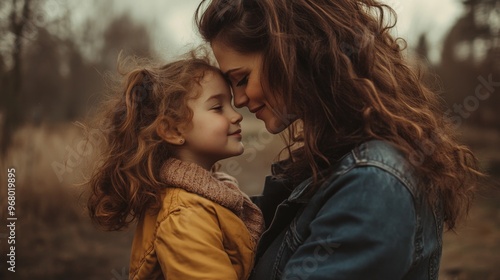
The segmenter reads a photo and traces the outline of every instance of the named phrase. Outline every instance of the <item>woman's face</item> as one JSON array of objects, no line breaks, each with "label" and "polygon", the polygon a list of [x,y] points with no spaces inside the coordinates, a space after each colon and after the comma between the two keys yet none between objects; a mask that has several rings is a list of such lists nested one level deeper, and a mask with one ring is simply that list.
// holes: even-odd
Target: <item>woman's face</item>
[{"label": "woman's face", "polygon": [[266,94],[263,89],[268,81],[261,75],[262,65],[262,56],[260,53],[252,54],[242,54],[216,40],[212,44],[212,49],[222,71],[230,81],[233,90],[235,106],[239,108],[246,106],[256,117],[264,122],[267,130],[271,133],[275,134],[281,132],[293,122],[293,115],[288,114],[283,103],[275,100],[275,98],[268,98],[269,93]]}]

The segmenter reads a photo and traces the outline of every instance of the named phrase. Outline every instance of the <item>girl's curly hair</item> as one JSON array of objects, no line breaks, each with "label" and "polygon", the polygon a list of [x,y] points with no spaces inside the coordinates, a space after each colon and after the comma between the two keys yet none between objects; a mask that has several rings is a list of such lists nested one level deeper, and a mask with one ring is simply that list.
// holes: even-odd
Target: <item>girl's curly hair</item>
[{"label": "girl's curly hair", "polygon": [[[119,230],[128,226],[131,222],[145,214],[148,210],[157,211],[161,205],[161,195],[166,183],[159,181],[159,171],[164,161],[173,155],[173,147],[160,137],[156,130],[160,125],[169,128],[188,126],[192,117],[192,112],[187,105],[188,100],[197,97],[201,80],[207,71],[220,74],[220,70],[211,65],[207,57],[192,57],[180,60],[161,66],[155,66],[151,64],[140,66],[137,58],[128,58],[121,61],[118,68],[122,78],[116,87],[110,91],[109,97],[99,110],[96,116],[99,130],[104,139],[98,162],[89,180],[90,192],[87,203],[89,214],[92,221],[107,230]],[[130,71],[119,70],[130,63],[134,64],[134,69]]]}]

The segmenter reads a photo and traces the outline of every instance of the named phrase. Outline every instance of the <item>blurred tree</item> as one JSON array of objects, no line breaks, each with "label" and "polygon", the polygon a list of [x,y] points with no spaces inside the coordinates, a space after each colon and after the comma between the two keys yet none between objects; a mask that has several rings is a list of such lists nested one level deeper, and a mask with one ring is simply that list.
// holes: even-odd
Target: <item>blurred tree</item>
[{"label": "blurred tree", "polygon": [[[93,113],[89,110],[96,105],[104,97],[103,92],[106,81],[102,81],[108,77],[107,73],[116,74],[117,70],[117,61],[119,53],[123,51],[124,55],[133,55],[142,57],[151,58],[155,55],[152,46],[152,40],[149,32],[145,25],[134,21],[129,14],[122,14],[113,19],[106,27],[100,35],[103,39],[101,48],[90,47],[95,50],[90,59],[86,60],[82,55],[80,49],[94,43],[96,37],[87,37],[84,44],[72,45],[69,49],[68,65],[71,70],[68,77],[67,90],[69,94],[67,118],[71,119],[80,117],[87,113]],[[91,29],[95,27],[90,21],[83,32],[85,37],[91,33]]]},{"label": "blurred tree", "polygon": [[417,45],[414,50],[420,72],[419,73],[422,77],[425,84],[437,93],[441,94],[442,87],[438,77],[437,76],[435,66],[430,62],[429,57],[429,46],[426,33],[423,33],[419,36]]},{"label": "blurred tree", "polygon": [[88,101],[95,91],[94,86],[98,85],[99,79],[98,74],[92,64],[85,60],[80,51],[73,41],[68,41],[66,44],[67,51],[66,58],[67,63],[66,68],[70,70],[66,78],[66,82],[65,89],[67,94],[64,95],[66,105],[64,115],[64,119],[69,120],[73,120],[85,114],[85,111],[88,107]]},{"label": "blurred tree", "polygon": [[[0,96],[0,156],[4,155],[11,142],[11,137],[17,128],[26,122],[35,123],[73,120],[83,116],[100,98],[98,86],[102,84],[101,73],[105,71],[115,71],[118,54],[122,49],[127,54],[150,57],[153,53],[151,39],[146,27],[133,21],[128,14],[123,14],[108,22],[103,18],[91,18],[76,32],[71,31],[69,9],[59,2],[55,3],[62,5],[57,9],[62,13],[55,19],[51,18],[49,23],[44,9],[48,8],[44,1],[12,0],[11,3],[0,2],[0,7],[4,12],[0,14],[0,18],[8,11],[9,24],[0,23],[0,31],[5,31],[6,35],[0,38],[0,85],[2,89]],[[106,27],[95,34],[96,27],[104,23]],[[102,37],[103,41],[95,40]],[[85,37],[90,34],[94,36]]]},{"label": "blurred tree", "polygon": [[123,14],[111,22],[104,33],[104,45],[101,51],[101,66],[103,66],[107,69],[116,69],[116,64],[119,52],[123,50],[125,54],[132,54],[141,57],[151,57],[153,53],[152,48],[152,40],[146,27],[133,21],[129,14]]},{"label": "blurred tree", "polygon": [[419,58],[424,59],[428,61],[429,53],[429,49],[428,44],[427,37],[425,33],[424,33],[420,35],[418,41],[415,51]]},{"label": "blurred tree", "polygon": [[[117,72],[117,61],[119,53],[123,50],[123,55],[133,55],[147,58],[151,58],[156,55],[153,50],[151,37],[149,32],[145,25],[134,21],[129,14],[122,14],[111,21],[106,27],[102,33],[103,43],[101,48],[97,48],[90,59],[91,61],[85,61],[80,52],[72,52],[69,60],[71,72],[68,81],[68,91],[72,93],[70,97],[69,106],[72,118],[82,116],[86,113],[93,113],[89,110],[104,97],[102,93],[106,90],[105,86],[107,74],[115,75]],[[95,37],[88,37],[88,43],[94,43]],[[92,29],[93,25],[89,22],[86,29]],[[89,35],[91,31],[84,31],[84,35]]]},{"label": "blurred tree", "polygon": [[0,8],[5,9],[10,8],[8,26],[8,31],[13,37],[13,46],[11,50],[11,54],[12,66],[10,70],[6,71],[3,76],[4,83],[2,100],[0,109],[3,113],[3,122],[1,127],[0,140],[0,156],[5,154],[7,148],[10,144],[12,134],[18,126],[22,123],[23,119],[20,100],[20,93],[22,82],[22,74],[21,55],[24,47],[23,40],[26,33],[26,27],[29,23],[31,19],[32,13],[31,0],[26,0],[22,1],[12,0],[10,7],[4,2]]},{"label": "blurred tree", "polygon": [[[0,105],[0,108],[1,109],[5,106],[6,98],[7,95],[5,91],[6,87],[7,79],[6,75],[7,71],[3,56],[1,54],[0,57],[0,87],[2,90],[2,94],[0,94],[0,104],[4,104],[2,105]],[[2,113],[2,112],[0,109],[0,131],[1,131],[2,123],[1,119]]]},{"label": "blurred tree", "polygon": [[28,82],[24,83],[21,95],[21,101],[23,105],[23,110],[26,120],[37,124],[44,120],[61,120],[63,116],[61,112],[64,108],[63,86],[65,77],[62,72],[62,63],[64,60],[62,49],[63,42],[59,38],[48,32],[45,28],[41,28],[34,42],[28,47],[24,56],[25,61],[23,75]]},{"label": "blurred tree", "polygon": [[[50,122],[72,120],[82,116],[87,110],[91,106],[100,99],[98,85],[102,83],[98,74],[107,71],[115,72],[118,54],[122,49],[135,55],[144,56],[150,56],[152,52],[150,46],[150,38],[145,26],[134,23],[128,15],[122,15],[112,21],[103,33],[104,43],[101,50],[93,56],[101,58],[95,61],[86,61],[82,54],[81,45],[76,43],[76,38],[70,38],[62,39],[44,29],[40,29],[37,38],[29,47],[26,52],[26,66],[23,75],[28,78],[30,82],[25,84],[22,93],[22,102],[30,121],[37,123],[44,121]],[[92,25],[86,25],[86,28],[92,28]],[[35,64],[38,67],[30,67]]]},{"label": "blurred tree", "polygon": [[[453,26],[444,41],[442,60],[439,66],[438,71],[442,79],[447,93],[445,99],[451,104],[450,108],[458,106],[463,109],[453,109],[453,113],[468,121],[477,125],[487,125],[500,127],[500,117],[497,113],[500,103],[499,84],[500,78],[500,0],[467,0],[462,2],[466,7],[466,12]],[[487,101],[477,98],[478,94],[482,97],[488,96]]]}]

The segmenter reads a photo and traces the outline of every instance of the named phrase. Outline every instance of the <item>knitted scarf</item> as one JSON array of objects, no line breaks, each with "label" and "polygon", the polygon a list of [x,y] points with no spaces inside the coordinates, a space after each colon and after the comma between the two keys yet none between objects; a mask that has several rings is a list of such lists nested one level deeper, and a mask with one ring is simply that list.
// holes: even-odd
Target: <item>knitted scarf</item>
[{"label": "knitted scarf", "polygon": [[218,204],[229,209],[237,215],[243,222],[246,226],[251,236],[253,243],[257,244],[264,229],[264,221],[263,216],[259,208],[238,188],[236,179],[224,173],[218,172],[210,172],[195,163],[184,162],[177,159],[168,159],[162,167],[160,174],[161,179],[170,186],[184,189],[189,192],[197,194]]}]

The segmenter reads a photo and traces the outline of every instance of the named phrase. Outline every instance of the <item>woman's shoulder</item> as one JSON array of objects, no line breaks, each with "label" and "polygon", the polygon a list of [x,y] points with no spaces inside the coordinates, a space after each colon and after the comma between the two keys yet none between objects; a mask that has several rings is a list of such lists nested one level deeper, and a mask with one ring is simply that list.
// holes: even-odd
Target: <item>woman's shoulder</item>
[{"label": "woman's shoulder", "polygon": [[340,161],[334,172],[346,172],[355,168],[361,168],[370,166],[375,167],[381,172],[386,172],[399,178],[403,183],[413,185],[412,181],[416,179],[415,174],[415,166],[411,164],[411,156],[406,155],[391,142],[379,140],[370,140],[359,145],[353,149],[346,155]]},{"label": "woman's shoulder", "polygon": [[407,156],[394,144],[388,141],[376,140],[372,140],[363,143],[352,150],[351,153],[354,158],[356,165],[361,165],[368,164],[382,166],[380,167],[390,169],[391,171],[412,172],[413,170],[410,163],[412,159],[411,155]]},{"label": "woman's shoulder", "polygon": [[[399,193],[403,194],[407,191],[401,193],[400,191],[406,189],[409,194],[414,197],[419,197],[419,190],[418,186],[420,183],[415,167],[411,164],[407,156],[393,144],[386,141],[373,140],[362,143],[346,154],[334,165],[326,171],[326,180],[324,181],[320,192],[322,196],[328,196],[337,193],[341,190],[355,194],[361,192],[368,194],[389,188],[395,191],[385,191],[381,193],[387,195]],[[288,200],[300,200],[319,192],[308,192],[312,187],[313,180],[310,178],[295,187]]]},{"label": "woman's shoulder", "polygon": [[410,163],[411,157],[406,156],[396,145],[390,142],[381,140],[371,140],[362,143],[351,150],[340,159],[337,164],[333,166],[334,171],[345,171],[352,168],[362,166],[371,165],[378,166],[389,171],[404,172],[411,172],[413,169]]},{"label": "woman's shoulder", "polygon": [[[415,167],[412,163],[412,155],[407,156],[394,144],[388,141],[376,140],[370,140],[360,144],[347,153],[339,160],[323,172],[327,179],[324,182],[324,187],[328,188],[337,185],[339,177],[343,178],[349,173],[350,177],[361,177],[368,178],[375,175],[379,177],[393,177],[398,179],[404,185],[408,188],[413,195],[417,191],[418,178]],[[306,193],[312,194],[308,190],[312,187],[313,178],[311,177],[296,185],[291,187],[286,187],[288,180],[279,180],[279,177],[271,176],[267,176],[263,196],[272,191],[272,196],[277,197],[274,193],[278,190],[283,190],[283,193],[290,199],[302,197]],[[283,163],[279,162],[273,164],[273,174],[278,173]],[[266,195],[271,197],[271,194]]]},{"label": "woman's shoulder", "polygon": [[358,176],[364,176],[371,177],[375,176],[382,177],[394,177],[412,193],[412,195],[416,195],[417,185],[419,181],[414,164],[412,162],[412,155],[407,155],[395,145],[387,141],[377,140],[372,140],[362,143],[353,149],[341,159],[337,165],[333,168],[332,177],[337,177],[349,172],[354,173]]}]

